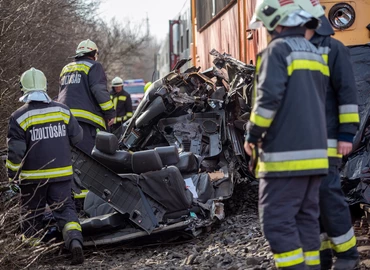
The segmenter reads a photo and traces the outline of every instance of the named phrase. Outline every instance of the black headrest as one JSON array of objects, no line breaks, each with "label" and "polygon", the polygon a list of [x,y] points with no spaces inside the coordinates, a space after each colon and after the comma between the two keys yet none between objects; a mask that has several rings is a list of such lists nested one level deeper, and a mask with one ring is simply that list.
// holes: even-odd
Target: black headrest
[{"label": "black headrest", "polygon": [[163,168],[163,165],[160,157],[158,152],[154,150],[146,150],[144,151],[134,152],[132,155],[132,169],[134,173],[139,174],[151,171],[160,170]]},{"label": "black headrest", "polygon": [[96,136],[95,143],[96,148],[102,152],[108,154],[114,154],[118,148],[118,140],[116,136],[114,134],[103,131],[99,131]]},{"label": "black headrest", "polygon": [[176,146],[166,146],[162,147],[156,147],[154,150],[158,152],[163,164],[164,165],[168,166],[177,164],[179,161],[180,160],[178,151]]}]

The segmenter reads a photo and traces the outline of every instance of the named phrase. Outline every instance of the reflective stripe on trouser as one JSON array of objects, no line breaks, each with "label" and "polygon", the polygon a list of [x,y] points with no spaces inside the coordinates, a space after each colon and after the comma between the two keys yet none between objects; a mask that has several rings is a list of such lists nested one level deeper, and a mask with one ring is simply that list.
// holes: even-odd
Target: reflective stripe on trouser
[{"label": "reflective stripe on trouser", "polygon": [[71,180],[57,182],[47,183],[43,185],[33,184],[35,183],[21,185],[22,201],[22,205],[27,208],[30,212],[30,214],[26,216],[28,220],[22,220],[22,232],[28,237],[33,237],[37,231],[43,228],[42,220],[46,204],[48,204],[53,213],[53,216],[57,222],[58,227],[60,231],[63,231],[63,236],[66,247],[69,248],[70,243],[73,239],[77,239],[83,243],[83,240],[78,218],[72,198],[71,193]]},{"label": "reflective stripe on trouser", "polygon": [[[309,176],[305,177],[277,178],[264,178],[260,179],[259,192],[259,211],[261,224],[263,232],[270,245],[271,249],[274,254],[275,261],[278,268],[287,269],[304,269],[305,265],[310,269],[320,269],[318,252],[320,247],[319,226],[319,207],[318,203],[320,181],[322,177],[316,176]],[[287,257],[283,254],[292,254]],[[302,253],[298,252],[300,249]]]},{"label": "reflective stripe on trouser", "polygon": [[[323,180],[320,187],[320,220],[322,229],[322,233],[326,233],[330,241],[330,246],[333,250],[334,254],[339,258],[348,259],[357,259],[359,255],[357,250],[356,243],[351,221],[351,217],[348,204],[345,200],[340,181],[339,171],[337,166],[330,166],[328,175]],[[322,248],[324,251],[324,246],[322,243]]]},{"label": "reflective stripe on trouser", "polygon": [[301,171],[312,170],[327,169],[328,167],[327,149],[314,149],[310,150],[285,151],[281,152],[260,152],[259,169],[259,173],[273,172],[290,171]]}]

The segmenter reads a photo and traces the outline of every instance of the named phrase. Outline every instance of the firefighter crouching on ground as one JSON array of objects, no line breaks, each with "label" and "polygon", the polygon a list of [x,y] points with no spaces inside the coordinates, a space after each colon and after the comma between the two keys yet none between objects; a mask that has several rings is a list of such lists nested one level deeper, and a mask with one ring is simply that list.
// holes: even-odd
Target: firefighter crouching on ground
[{"label": "firefighter crouching on ground", "polygon": [[257,176],[260,180],[259,185],[259,211],[262,230],[270,245],[277,269],[320,269],[320,260],[319,251],[320,247],[319,212],[319,189],[321,181],[328,171],[327,144],[325,117],[325,95],[329,69],[319,52],[304,36],[305,26],[314,28],[318,26],[319,20],[301,9],[291,0],[264,0],[258,2],[254,16],[249,27],[255,30],[260,22],[266,27],[272,37],[268,47],[257,56],[254,98],[254,106],[247,127],[244,147],[248,155],[259,149],[259,161],[257,167]]},{"label": "firefighter crouching on ground", "polygon": [[52,101],[46,93],[47,81],[43,72],[32,67],[21,75],[20,81],[22,90],[24,94],[19,100],[26,103],[10,116],[8,134],[8,158],[6,162],[9,178],[18,180],[20,184],[22,205],[31,213],[27,215],[27,220],[22,221],[21,228],[26,241],[35,244],[39,241],[37,232],[43,229],[42,220],[46,204],[49,205],[57,222],[58,227],[62,232],[66,248],[72,252],[72,264],[79,264],[84,261],[81,228],[71,196],[71,180],[73,176],[71,150],[70,144],[75,145],[83,138],[82,129],[71,113],[68,107],[62,104]]},{"label": "firefighter crouching on ground", "polygon": [[98,130],[107,130],[107,125],[110,126],[114,123],[115,112],[108,92],[106,75],[101,64],[97,61],[98,53],[98,49],[95,43],[88,39],[81,42],[76,49],[75,61],[68,64],[62,69],[60,76],[60,85],[58,101],[68,106],[73,114],[79,122],[83,130],[84,135],[83,140],[76,146],[90,155],[95,143],[95,138]]},{"label": "firefighter crouching on ground", "polygon": [[114,119],[114,123],[112,126],[112,131],[116,130],[117,129],[126,121],[131,118],[133,114],[132,105],[130,94],[125,91],[123,85],[123,80],[119,77],[115,77],[112,81],[112,89],[110,93],[110,96],[112,100],[116,113],[116,117]]},{"label": "firefighter crouching on ground", "polygon": [[332,251],[337,258],[333,269],[351,270],[356,266],[359,258],[349,207],[346,201],[342,190],[339,171],[342,155],[347,155],[352,149],[352,142],[359,126],[358,101],[356,85],[348,48],[341,42],[331,37],[334,33],[332,28],[319,1],[303,0],[294,0],[305,10],[315,16],[320,17],[322,24],[319,29],[306,31],[306,36],[319,50],[322,53],[324,60],[328,63],[330,71],[330,80],[327,88],[326,101],[326,115],[328,142],[329,173],[322,182],[320,188],[320,211],[321,235],[322,242],[320,254],[321,260],[321,269],[331,269],[332,265]]}]

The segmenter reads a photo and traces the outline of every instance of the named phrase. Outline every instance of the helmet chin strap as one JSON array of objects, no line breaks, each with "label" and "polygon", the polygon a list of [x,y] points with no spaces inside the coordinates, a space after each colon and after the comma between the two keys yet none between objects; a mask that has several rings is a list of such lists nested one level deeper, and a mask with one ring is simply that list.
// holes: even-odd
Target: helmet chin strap
[{"label": "helmet chin strap", "polygon": [[273,30],[268,30],[268,33],[273,37],[278,35],[283,32],[284,32],[284,30],[288,27],[282,26],[280,24],[280,27],[281,31],[277,31],[276,28]]}]

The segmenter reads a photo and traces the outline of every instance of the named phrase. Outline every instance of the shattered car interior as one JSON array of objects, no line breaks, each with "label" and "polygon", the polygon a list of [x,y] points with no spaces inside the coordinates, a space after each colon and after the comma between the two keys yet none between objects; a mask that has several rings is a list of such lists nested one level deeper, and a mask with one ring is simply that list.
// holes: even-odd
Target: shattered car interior
[{"label": "shattered car interior", "polygon": [[254,180],[254,176],[248,169],[248,157],[244,152],[244,125],[248,121],[251,109],[251,94],[255,67],[236,60],[229,55],[212,50],[210,54],[214,57],[214,68],[203,71],[194,66],[180,73],[181,66],[192,59],[181,59],[171,72],[151,85],[134,113],[133,117],[113,133],[99,132],[96,139],[96,143],[91,156],[73,147],[74,190],[77,194],[85,189],[89,190],[83,203],[83,214],[81,224],[84,237],[84,247],[127,242],[168,232],[176,232],[177,236],[196,237],[207,227],[224,218],[224,202],[232,196],[235,184],[244,179]]}]

